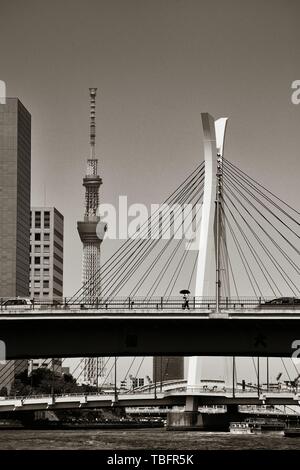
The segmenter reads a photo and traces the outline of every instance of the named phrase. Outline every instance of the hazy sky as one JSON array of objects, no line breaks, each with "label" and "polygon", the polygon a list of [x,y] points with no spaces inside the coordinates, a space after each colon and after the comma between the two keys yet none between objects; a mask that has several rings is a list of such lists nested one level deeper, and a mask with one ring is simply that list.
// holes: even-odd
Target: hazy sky
[{"label": "hazy sky", "polygon": [[6,80],[8,96],[18,96],[32,114],[32,205],[53,205],[65,215],[65,264],[64,269],[65,295],[71,295],[81,283],[81,243],[77,234],[76,221],[83,216],[83,189],[81,185],[88,153],[88,87],[98,87],[97,106],[97,152],[104,184],[101,189],[101,201],[115,203],[120,194],[128,196],[130,202],[160,203],[203,158],[200,112],[208,111],[216,117],[229,116],[226,157],[299,209],[299,140],[300,107],[291,103],[291,82],[300,78],[299,46],[300,40],[299,24],[300,5],[298,0],[83,0],[0,0],[0,79]]}]

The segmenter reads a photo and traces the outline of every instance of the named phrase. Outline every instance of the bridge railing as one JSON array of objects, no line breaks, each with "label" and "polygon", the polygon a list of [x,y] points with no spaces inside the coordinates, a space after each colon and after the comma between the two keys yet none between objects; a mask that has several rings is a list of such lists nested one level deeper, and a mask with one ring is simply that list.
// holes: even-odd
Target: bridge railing
[{"label": "bridge railing", "polygon": [[[31,310],[45,308],[58,309],[91,309],[102,310],[119,309],[130,310],[141,309],[162,310],[166,309],[171,310],[188,310],[215,309],[216,302],[214,297],[201,297],[189,296],[186,302],[182,297],[153,297],[149,298],[143,297],[117,297],[113,298],[107,297],[104,298],[99,296],[74,302],[72,298],[64,297],[43,298],[39,299],[20,297],[4,297],[0,299],[0,310],[15,309],[27,309]],[[220,309],[228,310],[230,309],[279,307],[300,308],[300,299],[294,298],[289,298],[277,299],[265,297],[222,297],[219,303]]]},{"label": "bridge railing", "polygon": [[[154,297],[150,298],[140,297],[126,297],[104,298],[99,296],[74,302],[71,298],[65,297],[34,299],[21,297],[0,299],[0,312],[10,311],[37,310],[70,310],[74,311],[89,310],[103,311],[116,310],[122,310],[129,311],[142,310],[161,311],[163,310],[191,312],[196,311],[214,311],[216,307],[216,302],[214,297],[200,297],[190,296],[186,302],[182,297]],[[260,309],[279,308],[300,309],[300,299],[294,298],[286,298],[278,299],[263,297],[259,298],[251,297],[222,297],[219,303],[220,310]]]}]

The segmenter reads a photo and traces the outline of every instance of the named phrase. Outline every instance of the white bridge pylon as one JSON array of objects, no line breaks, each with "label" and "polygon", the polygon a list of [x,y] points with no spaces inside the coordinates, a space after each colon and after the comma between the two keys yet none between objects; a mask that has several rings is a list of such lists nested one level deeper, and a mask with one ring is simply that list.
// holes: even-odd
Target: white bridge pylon
[{"label": "white bridge pylon", "polygon": [[[219,187],[217,175],[218,171],[222,170],[222,164],[226,127],[228,118],[221,118],[216,120],[208,113],[201,113],[204,141],[205,178],[204,185],[204,192],[200,230],[197,268],[196,275],[195,297],[211,297],[216,295],[216,300],[221,288],[218,272],[220,268],[218,261],[218,252],[220,248],[218,239],[226,237],[225,226],[220,223],[221,212],[217,203]],[[194,387],[200,384],[201,379],[208,378],[203,376],[203,369],[208,360],[206,357],[193,357],[189,358],[187,387]],[[231,385],[232,371],[232,362],[231,358],[223,358],[217,357],[213,359],[215,364],[220,366],[220,361],[222,361],[223,370],[226,386]],[[225,260],[224,273],[228,278],[228,271]],[[222,226],[222,234],[219,232]]]}]

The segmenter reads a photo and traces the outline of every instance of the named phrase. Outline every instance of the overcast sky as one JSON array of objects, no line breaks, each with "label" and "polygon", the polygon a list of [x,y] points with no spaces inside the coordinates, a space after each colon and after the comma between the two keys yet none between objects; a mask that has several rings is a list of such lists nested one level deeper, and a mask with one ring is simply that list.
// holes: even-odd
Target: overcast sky
[{"label": "overcast sky", "polygon": [[97,151],[103,183],[100,201],[116,203],[119,194],[128,195],[129,202],[157,203],[162,201],[203,158],[200,112],[208,111],[216,117],[229,116],[226,152],[228,158],[299,210],[299,140],[300,106],[291,104],[291,82],[300,78],[299,46],[300,40],[299,23],[300,5],[298,0],[92,0],[0,0],[0,79],[6,80],[8,96],[18,96],[32,114],[32,205],[48,205],[57,207],[65,216],[65,258],[64,271],[65,295],[70,295],[80,286],[82,245],[77,234],[76,223],[83,215],[83,196],[82,179],[88,154],[88,87],[98,87],[97,106]]}]

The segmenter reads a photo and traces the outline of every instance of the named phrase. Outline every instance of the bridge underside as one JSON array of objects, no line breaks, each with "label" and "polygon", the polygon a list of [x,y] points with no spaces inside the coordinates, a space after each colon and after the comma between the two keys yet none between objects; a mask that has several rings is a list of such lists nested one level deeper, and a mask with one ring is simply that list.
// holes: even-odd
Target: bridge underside
[{"label": "bridge underside", "polygon": [[[28,411],[64,409],[82,409],[109,408],[113,406],[130,407],[169,407],[171,410],[173,406],[184,407],[186,403],[187,396],[185,392],[177,394],[175,392],[168,397],[158,393],[156,398],[148,394],[138,394],[134,396],[119,395],[117,404],[114,400],[114,397],[102,395],[96,396],[73,396],[42,397],[34,398],[28,397],[23,399],[19,398],[7,398],[0,402],[0,412],[23,411]],[[239,393],[234,397],[229,393],[225,395],[222,394],[193,396],[196,400],[196,406],[212,406],[216,405],[220,406],[237,405],[257,406],[264,405],[281,406],[279,405],[299,406],[300,396],[291,393],[285,394],[261,394],[260,397],[254,394]]]},{"label": "bridge underside", "polygon": [[102,356],[150,356],[154,355],[255,356],[292,357],[292,342],[300,338],[300,314],[295,312],[282,314],[272,312],[249,314],[242,312],[229,313],[223,317],[215,317],[206,313],[187,315],[173,313],[169,315],[149,315],[148,311],[146,316],[139,314],[121,315],[73,314],[19,314],[2,316],[0,320],[0,339],[6,343],[6,359],[28,358]]}]

